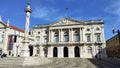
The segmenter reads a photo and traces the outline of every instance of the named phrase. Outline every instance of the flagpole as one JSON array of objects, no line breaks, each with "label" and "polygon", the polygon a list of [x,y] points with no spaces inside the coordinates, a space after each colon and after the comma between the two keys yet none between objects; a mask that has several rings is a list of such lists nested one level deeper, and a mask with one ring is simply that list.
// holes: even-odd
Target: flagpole
[{"label": "flagpole", "polygon": [[68,18],[68,7],[66,7],[66,18]]}]

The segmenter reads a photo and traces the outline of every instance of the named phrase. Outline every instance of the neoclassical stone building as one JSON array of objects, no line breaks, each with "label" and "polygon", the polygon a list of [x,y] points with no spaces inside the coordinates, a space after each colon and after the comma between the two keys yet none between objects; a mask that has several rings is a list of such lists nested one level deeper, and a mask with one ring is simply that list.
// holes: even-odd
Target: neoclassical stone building
[{"label": "neoclassical stone building", "polygon": [[30,53],[34,56],[41,56],[51,58],[55,57],[62,58],[67,57],[72,58],[76,57],[85,58],[93,58],[97,57],[105,58],[106,56],[106,48],[105,50],[106,45],[104,35],[104,24],[103,20],[98,20],[84,21],[74,20],[69,18],[65,18],[63,19],[48,25],[37,25],[32,28],[31,32],[31,36],[35,38],[34,39],[35,43],[34,44],[30,50]]},{"label": "neoclassical stone building", "polygon": [[[8,58],[10,56],[18,56],[19,55],[20,57],[23,46],[24,32],[25,31],[13,25],[9,24],[9,20],[6,22],[3,21],[0,15],[0,55],[5,54],[7,54]],[[31,38],[29,35],[29,48],[31,48],[30,44],[31,45],[33,45],[34,40],[32,36]]]},{"label": "neoclassical stone building", "polygon": [[7,23],[2,21],[1,16],[0,19],[0,55],[4,54],[3,53],[7,54],[7,56],[12,56],[12,54],[15,55],[17,54],[15,50],[16,50],[15,47],[21,44],[21,40],[22,41],[24,37],[23,38],[24,34],[24,30],[21,29],[15,26],[9,24],[9,20]]}]

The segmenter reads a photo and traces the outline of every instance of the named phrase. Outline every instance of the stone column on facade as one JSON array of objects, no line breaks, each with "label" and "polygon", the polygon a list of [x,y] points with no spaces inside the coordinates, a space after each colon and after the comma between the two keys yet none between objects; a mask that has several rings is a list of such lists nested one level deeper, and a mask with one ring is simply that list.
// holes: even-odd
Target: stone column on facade
[{"label": "stone column on facade", "polygon": [[16,51],[17,53],[16,48],[17,48],[15,44],[13,47],[13,56],[16,56]]},{"label": "stone column on facade", "polygon": [[18,54],[20,57],[21,48],[19,45],[18,50]]},{"label": "stone column on facade", "polygon": [[49,44],[51,41],[51,30],[49,30]]},{"label": "stone column on facade", "polygon": [[61,28],[61,42],[63,42],[63,30]]},{"label": "stone column on facade", "polygon": [[96,57],[95,56],[95,40],[96,42],[94,31],[95,33],[94,28],[92,25],[91,30],[91,34],[92,46],[92,58]]},{"label": "stone column on facade", "polygon": [[53,30],[51,30],[51,36],[50,41],[53,42]]},{"label": "stone column on facade", "polygon": [[73,28],[71,28],[71,42],[73,42]]},{"label": "stone column on facade", "polygon": [[58,49],[57,53],[58,52],[57,54],[60,59],[61,57],[61,47],[58,46],[57,49]]},{"label": "stone column on facade", "polygon": [[83,50],[83,46],[78,47],[80,48],[80,58],[83,58],[83,54],[84,54]]},{"label": "stone column on facade", "polygon": [[82,42],[85,42],[85,37],[84,28],[81,28],[82,34]]},{"label": "stone column on facade", "polygon": [[4,47],[3,45],[3,49],[2,52],[3,50],[2,55],[3,53],[7,54],[7,48],[8,42],[9,32],[9,28],[6,28],[4,34],[4,41],[8,41],[3,43]]},{"label": "stone column on facade", "polygon": [[74,50],[74,46],[70,46],[69,48],[68,46],[68,51],[69,49],[68,54],[70,58],[74,58],[75,54]]},{"label": "stone column on facade", "polygon": [[51,58],[51,47],[48,47],[48,57]]},{"label": "stone column on facade", "polygon": [[92,43],[95,43],[96,39],[94,38],[95,36],[94,31],[95,33],[94,28],[92,25],[91,30],[91,37]]},{"label": "stone column on facade", "polygon": [[105,43],[105,39],[104,32],[104,26],[102,24],[101,29],[101,42],[104,43]]},{"label": "stone column on facade", "polygon": [[83,58],[84,58],[88,57],[87,50],[87,46],[85,44],[83,47],[83,51],[84,55],[83,53]]},{"label": "stone column on facade", "polygon": [[62,38],[62,29],[60,29],[60,43],[62,40],[61,41]]},{"label": "stone column on facade", "polygon": [[40,46],[40,56],[45,57],[44,52],[44,47],[42,46]]},{"label": "stone column on facade", "polygon": [[58,51],[58,56],[59,58],[63,58],[63,48],[64,47],[61,46],[57,47]]},{"label": "stone column on facade", "polygon": [[71,42],[71,29],[69,27],[69,42]]},{"label": "stone column on facade", "polygon": [[80,42],[82,42],[82,31],[80,27],[79,38],[80,36]]},{"label": "stone column on facade", "polygon": [[53,46],[49,47],[48,48],[48,56],[49,58],[53,58]]},{"label": "stone column on facade", "polygon": [[83,28],[80,28],[81,40],[82,43],[83,41],[83,37],[84,39],[83,34]]},{"label": "stone column on facade", "polygon": [[34,45],[33,48],[33,55],[31,56],[35,56],[37,52],[37,49]]},{"label": "stone column on facade", "polygon": [[92,44],[93,48],[92,49],[93,54],[93,58],[95,58],[96,52],[95,53],[96,49],[95,46],[97,45]]},{"label": "stone column on facade", "polygon": [[59,42],[62,42],[60,41],[61,35],[61,31],[62,30],[58,29],[59,35]]}]

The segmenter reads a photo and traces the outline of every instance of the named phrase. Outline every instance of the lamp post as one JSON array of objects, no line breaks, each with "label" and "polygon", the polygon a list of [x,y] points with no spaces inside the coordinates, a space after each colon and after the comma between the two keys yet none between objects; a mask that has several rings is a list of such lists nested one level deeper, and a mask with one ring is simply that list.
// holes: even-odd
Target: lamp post
[{"label": "lamp post", "polygon": [[[113,26],[112,29],[113,34],[116,33],[118,34],[118,39],[119,43],[118,47],[119,46],[118,50],[117,54],[118,52],[118,57],[120,53],[119,54],[120,44],[120,32],[119,28],[116,32]],[[114,58],[115,56],[115,51],[114,53]]]}]

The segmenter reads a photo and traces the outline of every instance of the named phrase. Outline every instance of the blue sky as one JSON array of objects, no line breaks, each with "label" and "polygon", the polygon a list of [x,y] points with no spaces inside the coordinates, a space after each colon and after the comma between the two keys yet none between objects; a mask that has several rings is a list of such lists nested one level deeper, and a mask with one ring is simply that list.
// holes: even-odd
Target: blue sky
[{"label": "blue sky", "polygon": [[112,31],[112,26],[114,26],[116,30],[119,29],[120,29],[120,0],[0,0],[0,15],[5,23],[8,19],[10,20],[10,24],[14,25],[22,29],[24,29],[25,19],[25,14],[24,9],[26,8],[27,4],[27,2],[31,2],[31,7],[33,11],[31,15],[30,24],[30,28],[38,24],[48,24],[56,21],[61,19],[65,17],[66,12],[65,8],[68,7],[69,7],[69,11],[68,13],[69,17],[70,17],[77,20],[96,20],[103,19],[105,24],[104,23],[105,32],[105,36],[106,40],[112,37],[113,36]]}]

